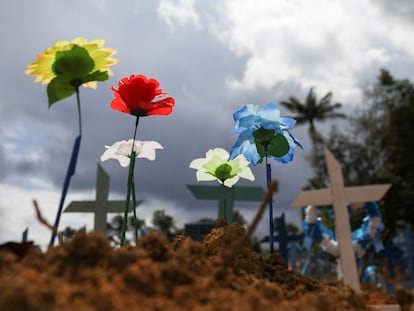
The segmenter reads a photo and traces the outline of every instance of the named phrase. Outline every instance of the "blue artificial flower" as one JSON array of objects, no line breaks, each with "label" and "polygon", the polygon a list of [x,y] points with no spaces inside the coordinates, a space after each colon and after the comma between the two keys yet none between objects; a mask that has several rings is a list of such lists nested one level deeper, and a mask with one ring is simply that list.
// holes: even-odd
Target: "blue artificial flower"
[{"label": "blue artificial flower", "polygon": [[278,105],[274,103],[268,103],[261,108],[257,105],[247,105],[233,114],[235,123],[233,132],[240,135],[231,150],[230,157],[232,159],[242,153],[249,161],[253,166],[261,162],[264,157],[269,157],[277,162],[286,163],[292,161],[296,145],[303,149],[300,143],[288,130],[292,128],[296,123],[295,119],[284,117],[280,117],[280,111]]}]

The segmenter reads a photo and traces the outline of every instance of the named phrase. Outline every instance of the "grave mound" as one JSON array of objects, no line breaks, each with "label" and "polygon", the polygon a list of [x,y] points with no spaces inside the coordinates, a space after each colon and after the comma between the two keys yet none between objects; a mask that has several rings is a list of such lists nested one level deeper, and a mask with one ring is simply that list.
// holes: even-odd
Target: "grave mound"
[{"label": "grave mound", "polygon": [[332,285],[312,278],[303,276],[287,269],[285,263],[276,252],[265,259],[253,250],[248,242],[244,245],[221,277],[215,277],[222,263],[223,257],[227,255],[234,245],[245,233],[245,229],[238,225],[226,225],[224,221],[217,220],[215,229],[204,238],[202,244],[180,235],[170,244],[164,235],[157,233],[152,233],[138,240],[136,246],[112,247],[104,236],[96,233],[78,233],[71,241],[42,252],[33,247],[24,248],[6,247],[0,250],[0,310],[84,310],[181,310],[224,310],[228,311],[235,310],[281,310],[370,310],[370,305],[387,304],[395,303],[395,298],[374,289],[355,292],[348,286],[341,284]]}]

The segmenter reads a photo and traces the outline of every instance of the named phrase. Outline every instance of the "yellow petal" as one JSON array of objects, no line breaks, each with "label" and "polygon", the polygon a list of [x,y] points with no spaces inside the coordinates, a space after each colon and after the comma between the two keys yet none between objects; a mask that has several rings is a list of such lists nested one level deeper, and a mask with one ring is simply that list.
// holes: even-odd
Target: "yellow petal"
[{"label": "yellow petal", "polygon": [[[52,66],[55,61],[56,53],[60,51],[65,51],[70,49],[75,45],[85,48],[94,62],[94,67],[91,72],[95,71],[108,72],[108,75],[112,76],[113,72],[109,67],[117,63],[117,59],[112,57],[116,52],[116,50],[109,48],[104,48],[103,45],[106,41],[102,39],[96,39],[88,42],[86,38],[82,37],[77,37],[70,42],[66,40],[58,40],[52,47],[48,47],[43,53],[37,55],[37,60],[27,66],[24,74],[35,76],[34,82],[40,82],[47,85],[57,75],[52,71]],[[93,81],[84,84],[84,86],[96,89],[97,85],[97,81]]]}]

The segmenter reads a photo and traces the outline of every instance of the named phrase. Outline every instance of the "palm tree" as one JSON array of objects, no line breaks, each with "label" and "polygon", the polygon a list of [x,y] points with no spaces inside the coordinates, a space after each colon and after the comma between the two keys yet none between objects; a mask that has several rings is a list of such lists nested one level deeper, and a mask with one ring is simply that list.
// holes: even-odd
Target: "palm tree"
[{"label": "palm tree", "polygon": [[313,88],[312,87],[303,103],[295,97],[291,97],[286,101],[281,101],[280,104],[295,114],[291,117],[296,118],[297,124],[302,124],[309,123],[309,133],[313,147],[313,151],[310,155],[309,160],[313,168],[315,169],[316,177],[309,180],[310,188],[319,188],[325,186],[326,169],[324,163],[324,155],[322,145],[323,147],[324,140],[322,136],[318,133],[315,127],[315,121],[325,121],[326,119],[345,118],[345,114],[335,111],[343,106],[339,103],[332,104],[332,92],[328,93],[318,101]]},{"label": "palm tree", "polygon": [[339,103],[332,104],[332,92],[328,93],[318,101],[313,88],[311,88],[303,104],[297,97],[291,97],[286,101],[281,101],[281,105],[285,107],[295,115],[291,116],[297,120],[297,124],[302,124],[309,123],[309,134],[313,143],[322,142],[322,139],[320,135],[316,130],[315,125],[315,121],[325,121],[326,119],[341,118],[345,118],[347,115],[335,111],[343,106]]}]

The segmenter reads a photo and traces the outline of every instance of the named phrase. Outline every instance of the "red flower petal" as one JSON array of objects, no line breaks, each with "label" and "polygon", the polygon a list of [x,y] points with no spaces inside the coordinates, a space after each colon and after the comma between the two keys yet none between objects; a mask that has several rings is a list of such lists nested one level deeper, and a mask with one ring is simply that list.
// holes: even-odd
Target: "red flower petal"
[{"label": "red flower petal", "polygon": [[124,78],[119,81],[118,85],[118,89],[111,87],[114,92],[115,98],[111,103],[111,108],[115,110],[132,114],[137,116],[158,115],[167,115],[171,113],[175,103],[174,99],[170,97],[162,99],[158,101],[154,101],[155,98],[165,94],[159,86],[159,82],[153,78],[148,79],[142,75],[131,75],[130,78]]},{"label": "red flower petal", "polygon": [[148,110],[148,115],[168,115],[172,112],[175,102],[173,98],[172,97],[168,97],[157,102],[154,102],[153,109],[149,111]]}]

